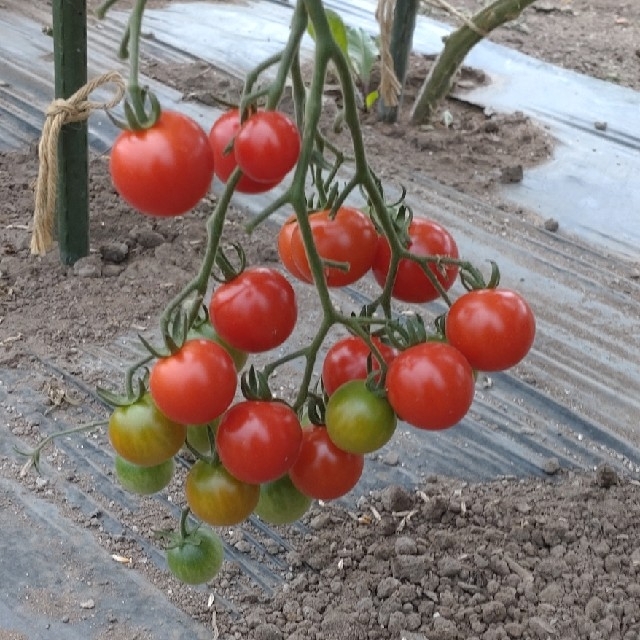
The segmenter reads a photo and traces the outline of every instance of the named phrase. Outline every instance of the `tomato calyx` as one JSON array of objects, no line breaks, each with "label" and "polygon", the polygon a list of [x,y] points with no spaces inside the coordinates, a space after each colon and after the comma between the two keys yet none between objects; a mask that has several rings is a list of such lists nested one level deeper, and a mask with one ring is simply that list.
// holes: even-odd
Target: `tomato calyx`
[{"label": "tomato calyx", "polygon": [[222,284],[232,281],[240,275],[245,269],[247,262],[246,255],[241,245],[233,242],[230,246],[235,252],[238,262],[236,267],[228,257],[222,247],[219,247],[216,256],[215,261],[221,275],[212,272],[213,279]]},{"label": "tomato calyx", "polygon": [[268,401],[274,400],[269,384],[267,375],[263,372],[256,369],[252,364],[248,370],[243,373],[240,380],[240,386],[242,394],[247,400]]},{"label": "tomato calyx", "polygon": [[148,378],[149,371],[145,368],[142,377],[137,380],[137,389],[131,388],[124,394],[111,391],[101,387],[96,387],[96,392],[100,399],[112,408],[130,406],[137,403],[147,394]]},{"label": "tomato calyx", "polygon": [[141,131],[153,127],[159,120],[162,110],[159,100],[153,92],[148,87],[130,86],[128,90],[129,97],[124,100],[123,107],[125,118],[123,119],[117,118],[107,110],[107,115],[112,123],[121,130]]},{"label": "tomato calyx", "polygon": [[423,318],[418,314],[400,317],[400,319],[389,322],[387,329],[387,333],[390,344],[394,347],[402,351],[419,344],[433,341],[440,342],[444,340],[444,334],[438,331],[437,333],[428,333]]},{"label": "tomato calyx", "polygon": [[483,289],[493,289],[497,288],[500,282],[500,272],[497,264],[494,260],[489,260],[491,267],[491,272],[487,283],[484,277],[480,270],[466,262],[461,265],[459,276],[462,284],[467,291],[471,291]]},{"label": "tomato calyx", "polygon": [[207,439],[209,444],[209,454],[204,453],[201,449],[194,445],[189,439],[189,434],[186,439],[183,446],[194,456],[196,460],[202,460],[212,465],[218,464],[220,461],[216,450],[215,441],[215,436],[219,419],[211,423],[204,425],[193,426],[197,429],[206,430]]},{"label": "tomato calyx", "polygon": [[328,396],[322,387],[321,393],[313,392],[309,392],[307,399],[306,410],[306,417],[312,425],[320,427],[325,427],[325,421],[326,405],[328,401]]}]

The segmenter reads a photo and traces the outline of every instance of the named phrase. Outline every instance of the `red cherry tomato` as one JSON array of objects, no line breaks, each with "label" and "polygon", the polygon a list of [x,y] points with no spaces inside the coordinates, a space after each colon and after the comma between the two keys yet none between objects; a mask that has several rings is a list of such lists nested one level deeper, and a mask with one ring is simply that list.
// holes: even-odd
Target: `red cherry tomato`
[{"label": "red cherry tomato", "polygon": [[467,413],[472,403],[474,395],[474,377],[472,368],[463,355],[456,349],[447,343],[435,342],[426,342],[409,348],[398,355],[387,369],[386,386],[388,400],[399,418],[416,427],[429,430],[439,430],[448,428],[458,423]]},{"label": "red cherry tomato", "polygon": [[[209,139],[213,153],[215,175],[225,184],[237,166],[233,148],[225,152],[240,130],[240,115],[238,109],[233,109],[223,114],[213,125],[209,134]],[[243,193],[254,194],[266,192],[277,185],[279,181],[273,182],[258,182],[243,174],[236,186],[236,191]]]},{"label": "red cherry tomato", "polygon": [[272,349],[283,343],[293,331],[297,318],[297,308],[295,294],[291,285],[281,273],[271,268],[256,267],[246,270],[214,291],[210,302],[209,311],[211,323],[221,338],[231,346],[249,353],[257,353]]},{"label": "red cherry tomato", "polygon": [[[420,256],[435,255],[458,259],[459,255],[457,246],[453,237],[444,227],[433,221],[421,218],[414,218],[408,228],[410,243],[407,249]],[[409,259],[401,259],[392,291],[392,297],[406,302],[421,303],[432,301],[439,297],[438,292],[420,266]],[[389,269],[391,253],[387,239],[381,236],[378,241],[377,249],[372,268],[374,277],[380,286],[384,286]],[[449,289],[455,281],[459,270],[457,265],[443,265],[439,267],[435,264],[430,264],[429,268],[445,290]]]},{"label": "red cherry tomato", "polygon": [[280,182],[295,165],[299,157],[301,145],[300,136],[296,126],[285,114],[275,111],[259,111],[249,116],[243,124],[236,136],[234,147],[234,155],[237,163],[245,174],[257,182],[274,183]]},{"label": "red cherry tomato", "polygon": [[222,463],[233,476],[247,483],[260,484],[275,480],[283,476],[293,464],[298,456],[302,439],[302,429],[296,413],[284,403],[275,401],[245,401],[234,405],[223,416],[216,433],[216,448]]},{"label": "red cherry tomato", "polygon": [[159,409],[170,419],[185,425],[194,424],[203,424],[213,421],[224,412],[233,400],[237,385],[237,375],[233,360],[224,348],[215,342],[203,338],[188,340],[175,354],[159,359],[151,369],[149,380],[150,393]]},{"label": "red cherry tomato", "polygon": [[158,121],[149,129],[121,131],[112,148],[110,158],[110,172],[115,189],[126,202],[143,213],[158,216],[175,216],[184,214],[194,207],[209,190],[214,173],[214,157],[205,131],[191,118],[178,112],[162,111]]},{"label": "red cherry tomato", "polygon": [[[338,388],[348,381],[357,379],[365,380],[368,374],[367,367],[367,362],[371,352],[366,342],[357,336],[348,336],[336,342],[328,351],[323,362],[322,377],[324,389],[328,395],[332,395]],[[387,365],[396,357],[397,351],[390,346],[385,344],[378,338],[374,336],[373,341],[380,351]],[[379,370],[379,364],[376,358],[371,355],[372,370]]]},{"label": "red cherry tomato", "polygon": [[445,327],[448,342],[461,351],[473,368],[485,371],[498,371],[510,368],[520,362],[529,351],[534,341],[536,326],[534,314],[525,299],[519,293],[506,289],[483,289],[468,292],[456,300],[447,313]]},{"label": "red cherry tomato", "polygon": [[[344,206],[339,209],[333,219],[329,217],[330,211],[326,210],[311,214],[309,219],[315,244],[319,255],[323,259],[348,264],[348,269],[344,271],[338,268],[326,267],[324,271],[328,286],[336,287],[343,286],[356,282],[371,268],[376,252],[378,237],[375,227],[369,217],[357,209]],[[292,231],[291,240],[291,253],[295,263],[302,274],[311,282],[312,276],[300,230],[297,228]]]},{"label": "red cherry tomato", "polygon": [[364,466],[364,457],[358,454],[348,453],[338,448],[330,439],[325,427],[318,426],[308,426],[303,429],[303,437],[300,452],[296,461],[289,471],[289,476],[294,485],[301,493],[315,499],[328,500],[335,499],[349,492],[357,483],[362,474]]},{"label": "red cherry tomato", "polygon": [[302,281],[309,283],[312,281],[310,277],[305,276],[295,263],[292,253],[291,246],[291,240],[293,233],[298,226],[296,216],[292,214],[279,230],[277,246],[279,256],[282,263],[290,274]]}]

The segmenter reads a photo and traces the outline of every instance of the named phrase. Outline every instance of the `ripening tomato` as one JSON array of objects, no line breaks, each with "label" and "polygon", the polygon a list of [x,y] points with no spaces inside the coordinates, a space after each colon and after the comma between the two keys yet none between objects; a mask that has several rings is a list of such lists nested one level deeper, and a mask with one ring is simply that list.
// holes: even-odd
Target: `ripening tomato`
[{"label": "ripening tomato", "polygon": [[237,164],[248,177],[258,182],[268,183],[272,185],[281,181],[297,163],[300,154],[301,144],[300,136],[296,126],[285,114],[275,111],[258,111],[250,115],[242,125],[236,136],[234,144],[234,154]]},{"label": "ripening tomato", "polygon": [[174,469],[174,462],[172,457],[157,465],[151,466],[141,466],[129,462],[117,454],[114,461],[114,468],[116,476],[119,482],[124,489],[132,493],[143,495],[150,495],[159,492],[167,486],[173,477]]},{"label": "ripening tomato", "polygon": [[110,171],[113,184],[120,196],[130,205],[143,213],[158,216],[175,216],[184,214],[194,207],[209,191],[214,171],[214,158],[206,132],[191,118],[181,113],[164,110],[154,125],[148,129],[122,131],[114,142],[110,157]]},{"label": "ripening tomato", "polygon": [[[232,109],[220,116],[213,125],[209,134],[209,139],[213,153],[215,175],[225,184],[237,166],[233,148],[227,149],[240,129],[240,115],[238,109]],[[241,193],[254,194],[266,192],[277,185],[279,181],[271,182],[258,182],[243,174],[236,186],[236,191]]]},{"label": "ripening tomato", "polygon": [[364,380],[351,380],[338,388],[330,397],[326,407],[325,419],[327,432],[333,443],[342,450],[357,454],[365,454],[378,450],[390,440],[396,428],[397,420],[393,409],[386,398],[380,397],[368,389]]},{"label": "ripening tomato", "polygon": [[[337,341],[328,351],[323,362],[322,373],[323,388],[330,397],[340,386],[349,381],[358,379],[364,380],[368,377],[367,362],[371,352],[365,341],[358,336],[349,336]],[[380,351],[387,365],[396,357],[397,351],[392,347],[383,343],[378,337],[372,337],[373,341]],[[371,362],[373,370],[379,370],[379,364],[376,358],[371,355]]]},{"label": "ripening tomato", "polygon": [[292,253],[291,246],[291,240],[293,233],[298,226],[295,214],[288,218],[281,228],[278,235],[277,246],[279,256],[282,263],[290,274],[302,281],[308,283],[312,282],[311,278],[305,276],[295,263]]},{"label": "ripening tomato", "polygon": [[185,483],[185,492],[188,505],[196,516],[205,522],[213,526],[232,526],[245,520],[253,511],[259,499],[260,487],[240,481],[231,475],[222,464],[210,464],[203,460],[198,460],[189,471]]},{"label": "ripening tomato", "polygon": [[[408,249],[419,256],[439,256],[457,259],[459,255],[457,245],[453,237],[444,227],[433,221],[422,218],[414,218],[410,224],[408,230],[410,241]],[[419,264],[405,258],[400,261],[392,291],[392,297],[406,302],[421,303],[432,301],[439,297],[438,292]],[[380,235],[372,268],[373,275],[380,286],[384,286],[389,270],[391,250],[387,239]],[[455,282],[459,269],[457,265],[450,264],[438,266],[433,262],[428,266],[444,289],[448,290]]]},{"label": "ripening tomato", "polygon": [[212,579],[220,571],[224,558],[224,548],[220,536],[208,527],[201,525],[196,529],[185,536],[187,537],[176,539],[166,552],[167,564],[172,574],[184,583],[193,585],[205,583]]},{"label": "ripening tomato", "polygon": [[388,368],[386,379],[387,398],[399,418],[416,427],[428,430],[439,430],[448,428],[458,423],[467,413],[472,403],[474,395],[474,373],[469,363],[457,349],[447,343],[437,342],[425,342],[409,348],[398,355]]},{"label": "ripening tomato", "polygon": [[248,400],[234,405],[223,415],[216,433],[216,448],[221,461],[230,473],[239,480],[253,484],[260,484],[274,480],[284,475],[296,460],[302,442],[302,429],[296,413],[288,405],[278,401],[266,401]]},{"label": "ripening tomato", "polygon": [[212,325],[221,338],[230,345],[245,352],[256,353],[270,350],[282,344],[292,332],[297,320],[297,307],[295,293],[291,285],[279,271],[264,267],[254,267],[244,271],[236,277],[217,288],[212,295],[209,308],[209,312]]},{"label": "ripening tomato", "polygon": [[224,348],[215,342],[203,338],[189,340],[175,353],[158,360],[151,369],[149,380],[150,393],[160,410],[171,419],[186,425],[193,424],[203,424],[213,421],[224,412],[233,400],[237,385],[237,373],[232,358]]},{"label": "ripening tomato", "polygon": [[[349,267],[345,270],[335,267],[325,267],[324,271],[328,286],[339,287],[354,283],[366,274],[371,267],[376,253],[378,235],[371,219],[361,211],[352,207],[342,206],[337,212],[334,218],[330,218],[330,210],[313,213],[309,216],[314,242],[320,258],[345,264]],[[299,226],[291,233],[291,253],[294,261],[299,270],[308,281],[312,280],[311,271]]]},{"label": "ripening tomato", "polygon": [[299,491],[293,484],[289,476],[287,474],[274,481],[261,485],[259,500],[254,512],[258,516],[265,522],[276,525],[292,523],[301,518],[309,508],[312,502],[310,498]]},{"label": "ripening tomato", "polygon": [[145,394],[141,399],[131,405],[116,407],[109,418],[108,434],[110,442],[116,453],[130,463],[145,467],[150,467],[158,465],[173,457],[180,449],[186,438],[186,427],[170,419],[159,410],[149,394]]},{"label": "ripening tomato", "polygon": [[446,315],[445,328],[447,340],[465,356],[473,368],[484,371],[499,371],[507,369],[519,363],[529,351],[534,341],[536,326],[534,315],[526,300],[517,292],[506,289],[484,289],[467,292],[455,301]]},{"label": "ripening tomato", "polygon": [[315,499],[328,500],[335,499],[346,494],[356,485],[362,474],[364,466],[364,456],[346,452],[340,449],[331,441],[325,427],[312,425],[303,428],[303,439],[299,455],[295,463],[289,471],[289,475],[295,487],[303,494]]}]

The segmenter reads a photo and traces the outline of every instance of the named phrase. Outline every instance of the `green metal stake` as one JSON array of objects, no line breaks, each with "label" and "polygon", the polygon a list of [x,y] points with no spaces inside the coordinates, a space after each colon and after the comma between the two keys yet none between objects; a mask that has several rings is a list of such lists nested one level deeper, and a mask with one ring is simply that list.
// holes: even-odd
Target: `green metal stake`
[{"label": "green metal stake", "polygon": [[[62,128],[58,148],[58,160],[59,170],[56,205],[60,259],[63,264],[72,264],[89,253],[88,151],[88,126],[86,120],[78,123],[65,124]],[[87,82],[87,11],[86,0],[52,0],[55,73],[55,98],[67,99]]]}]

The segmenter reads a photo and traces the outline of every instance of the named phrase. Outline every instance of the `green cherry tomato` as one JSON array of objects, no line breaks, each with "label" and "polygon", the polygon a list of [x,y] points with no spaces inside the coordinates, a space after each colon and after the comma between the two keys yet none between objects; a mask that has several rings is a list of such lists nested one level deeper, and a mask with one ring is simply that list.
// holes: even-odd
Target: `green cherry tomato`
[{"label": "green cherry tomato", "polygon": [[116,453],[129,462],[137,465],[150,467],[158,465],[172,457],[181,449],[186,437],[186,427],[167,418],[156,406],[149,394],[145,394],[141,399],[131,405],[115,408],[110,417],[108,429],[109,439]]},{"label": "green cherry tomato", "polygon": [[240,481],[234,477],[220,464],[211,464],[199,459],[193,466],[187,475],[185,486],[185,490],[187,502],[193,513],[203,521],[213,526],[232,526],[245,520],[253,511],[259,499],[260,487]]},{"label": "green cherry tomato", "polygon": [[396,428],[397,420],[393,409],[387,400],[376,395],[367,388],[365,380],[352,380],[342,385],[331,395],[327,404],[325,418],[328,435],[336,446],[345,451],[357,454],[365,454],[375,451],[385,445],[391,438]]},{"label": "green cherry tomato", "polygon": [[241,350],[237,349],[230,345],[219,336],[209,321],[205,321],[191,328],[188,333],[187,339],[198,338],[202,338],[210,340],[222,346],[230,355],[238,372],[244,367],[248,359],[248,354]]},{"label": "green cherry tomato", "polygon": [[296,488],[287,474],[280,478],[271,482],[261,485],[259,500],[254,513],[267,523],[276,525],[289,524],[301,518],[310,507],[312,500]]},{"label": "green cherry tomato", "polygon": [[174,469],[174,462],[172,457],[158,465],[145,467],[131,463],[120,456],[116,454],[114,464],[116,476],[122,487],[129,492],[144,495],[150,495],[159,492],[167,486],[173,477]]},{"label": "green cherry tomato", "polygon": [[199,453],[206,456],[211,454],[211,445],[208,432],[210,427],[213,431],[214,443],[215,441],[215,433],[220,420],[218,419],[207,425],[191,425],[187,427],[186,443],[190,445]]},{"label": "green cherry tomato", "polygon": [[202,525],[194,531],[188,534],[184,539],[178,540],[166,552],[167,563],[172,574],[184,583],[193,585],[205,583],[212,579],[220,571],[224,558],[224,547],[221,539],[213,530],[208,527]]}]

